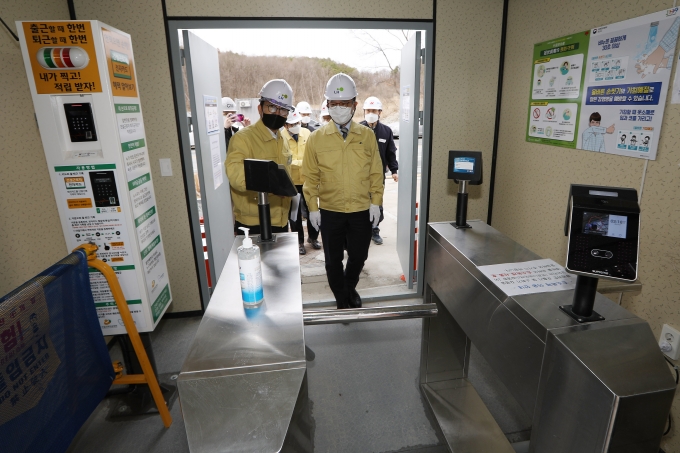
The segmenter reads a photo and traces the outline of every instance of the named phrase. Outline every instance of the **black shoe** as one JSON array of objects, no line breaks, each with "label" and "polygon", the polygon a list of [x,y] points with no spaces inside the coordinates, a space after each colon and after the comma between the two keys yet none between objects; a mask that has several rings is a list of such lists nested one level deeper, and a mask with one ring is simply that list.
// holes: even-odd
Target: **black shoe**
[{"label": "black shoe", "polygon": [[302,255],[306,255],[306,250],[304,246],[304,244],[300,244],[299,247],[299,254]]},{"label": "black shoe", "polygon": [[345,309],[350,308],[348,305],[348,301],[347,299],[346,292],[342,292],[344,293],[333,293],[336,300],[336,308],[339,309]]},{"label": "black shoe", "polygon": [[350,308],[360,308],[362,307],[362,303],[361,298],[356,289],[348,289],[347,291],[348,297],[347,295],[348,304]]},{"label": "black shoe", "polygon": [[322,248],[322,246],[318,240],[316,239],[307,238],[307,242],[311,244],[314,249],[318,250]]},{"label": "black shoe", "polygon": [[381,245],[383,244],[383,240],[379,234],[379,230],[373,230],[372,238],[373,242],[377,245]]}]

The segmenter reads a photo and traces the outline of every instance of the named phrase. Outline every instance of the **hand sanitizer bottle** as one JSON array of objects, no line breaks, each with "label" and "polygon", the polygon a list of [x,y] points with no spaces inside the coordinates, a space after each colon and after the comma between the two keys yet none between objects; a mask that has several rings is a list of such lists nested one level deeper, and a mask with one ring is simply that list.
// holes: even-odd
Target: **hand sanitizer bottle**
[{"label": "hand sanitizer bottle", "polygon": [[249,229],[244,227],[238,227],[246,233],[242,245],[237,250],[242,298],[245,309],[254,309],[260,307],[263,301],[263,290],[261,268],[260,250],[258,246],[253,244],[252,240],[249,236]]}]

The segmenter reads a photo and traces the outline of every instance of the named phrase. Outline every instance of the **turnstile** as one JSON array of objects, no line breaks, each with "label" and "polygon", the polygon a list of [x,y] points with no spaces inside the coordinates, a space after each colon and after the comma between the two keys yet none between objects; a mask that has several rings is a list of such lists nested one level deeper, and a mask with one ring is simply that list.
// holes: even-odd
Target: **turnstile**
[{"label": "turnstile", "polygon": [[436,303],[439,316],[423,320],[421,387],[434,413],[452,452],[480,452],[511,453],[515,451],[467,378],[471,343],[477,348],[532,422],[529,451],[535,453],[614,452],[657,453],[675,391],[675,385],[648,323],[598,293],[594,308],[606,321],[580,324],[560,310],[559,305],[571,303],[574,290],[509,296],[479,271],[478,266],[535,260],[541,258],[481,221],[470,221],[472,229],[457,229],[448,222],[430,223],[428,227],[425,273],[425,303]]}]

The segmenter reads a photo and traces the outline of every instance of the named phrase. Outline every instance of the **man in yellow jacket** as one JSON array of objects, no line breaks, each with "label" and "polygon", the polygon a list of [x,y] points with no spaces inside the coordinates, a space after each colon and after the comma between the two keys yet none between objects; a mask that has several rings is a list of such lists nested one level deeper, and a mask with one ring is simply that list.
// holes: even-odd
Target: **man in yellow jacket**
[{"label": "man in yellow jacket", "polygon": [[[311,133],[307,128],[303,128],[301,123],[302,117],[297,110],[290,113],[287,119],[285,126],[281,133],[284,138],[284,143],[286,148],[292,156],[291,171],[291,178],[300,196],[300,200],[296,213],[291,213],[291,229],[298,233],[300,255],[306,255],[306,250],[304,244],[304,231],[302,223],[302,217],[303,211],[308,212],[302,188],[304,180],[301,171],[303,161],[306,147],[306,143]],[[314,249],[321,249],[321,245],[318,240],[319,231],[308,223],[308,241]]]},{"label": "man in yellow jacket", "polygon": [[[234,230],[235,234],[244,234],[238,227],[246,227],[250,229],[250,234],[260,234],[257,192],[246,190],[244,166],[243,161],[248,158],[271,160],[284,165],[290,170],[291,156],[284,148],[284,140],[279,130],[285,123],[290,111],[293,110],[293,95],[291,86],[283,79],[276,79],[266,83],[260,92],[260,103],[258,110],[261,120],[243,129],[233,136],[230,141],[225,164],[227,176],[229,180],[235,221]],[[291,198],[269,194],[272,232],[287,232]]]},{"label": "man in yellow jacket", "polygon": [[[360,273],[366,260],[374,226],[378,223],[384,188],[382,165],[374,133],[367,127],[352,121],[357,105],[356,85],[350,76],[341,73],[334,76],[328,81],[325,94],[330,115],[333,121],[313,132],[308,141],[302,168],[305,179],[303,189],[309,210],[309,223],[316,228],[321,228],[325,258],[325,266],[329,285],[336,299],[337,308],[361,308],[361,299],[356,289]],[[348,257],[347,266],[343,270],[344,247],[346,241]]]}]

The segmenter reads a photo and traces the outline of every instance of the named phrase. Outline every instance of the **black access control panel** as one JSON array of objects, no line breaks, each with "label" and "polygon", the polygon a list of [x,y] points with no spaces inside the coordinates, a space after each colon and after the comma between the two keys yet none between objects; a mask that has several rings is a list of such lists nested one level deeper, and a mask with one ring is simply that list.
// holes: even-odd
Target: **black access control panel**
[{"label": "black access control panel", "polygon": [[63,104],[71,142],[84,142],[97,141],[97,136],[91,103],[70,103],[68,104]]},{"label": "black access control panel", "polygon": [[119,206],[120,202],[117,190],[114,173],[113,171],[95,171],[89,173],[92,189],[96,207],[110,207]]},{"label": "black access control panel", "polygon": [[480,185],[482,182],[482,153],[478,151],[456,151],[449,151],[448,174],[448,179],[452,179],[457,183],[460,181],[467,181],[472,185]]},{"label": "black access control panel", "polygon": [[594,186],[572,185],[565,229],[569,237],[566,270],[576,274],[601,278],[607,278],[632,282],[636,280],[639,247],[640,210],[637,200],[637,192],[633,189],[615,188]]}]

